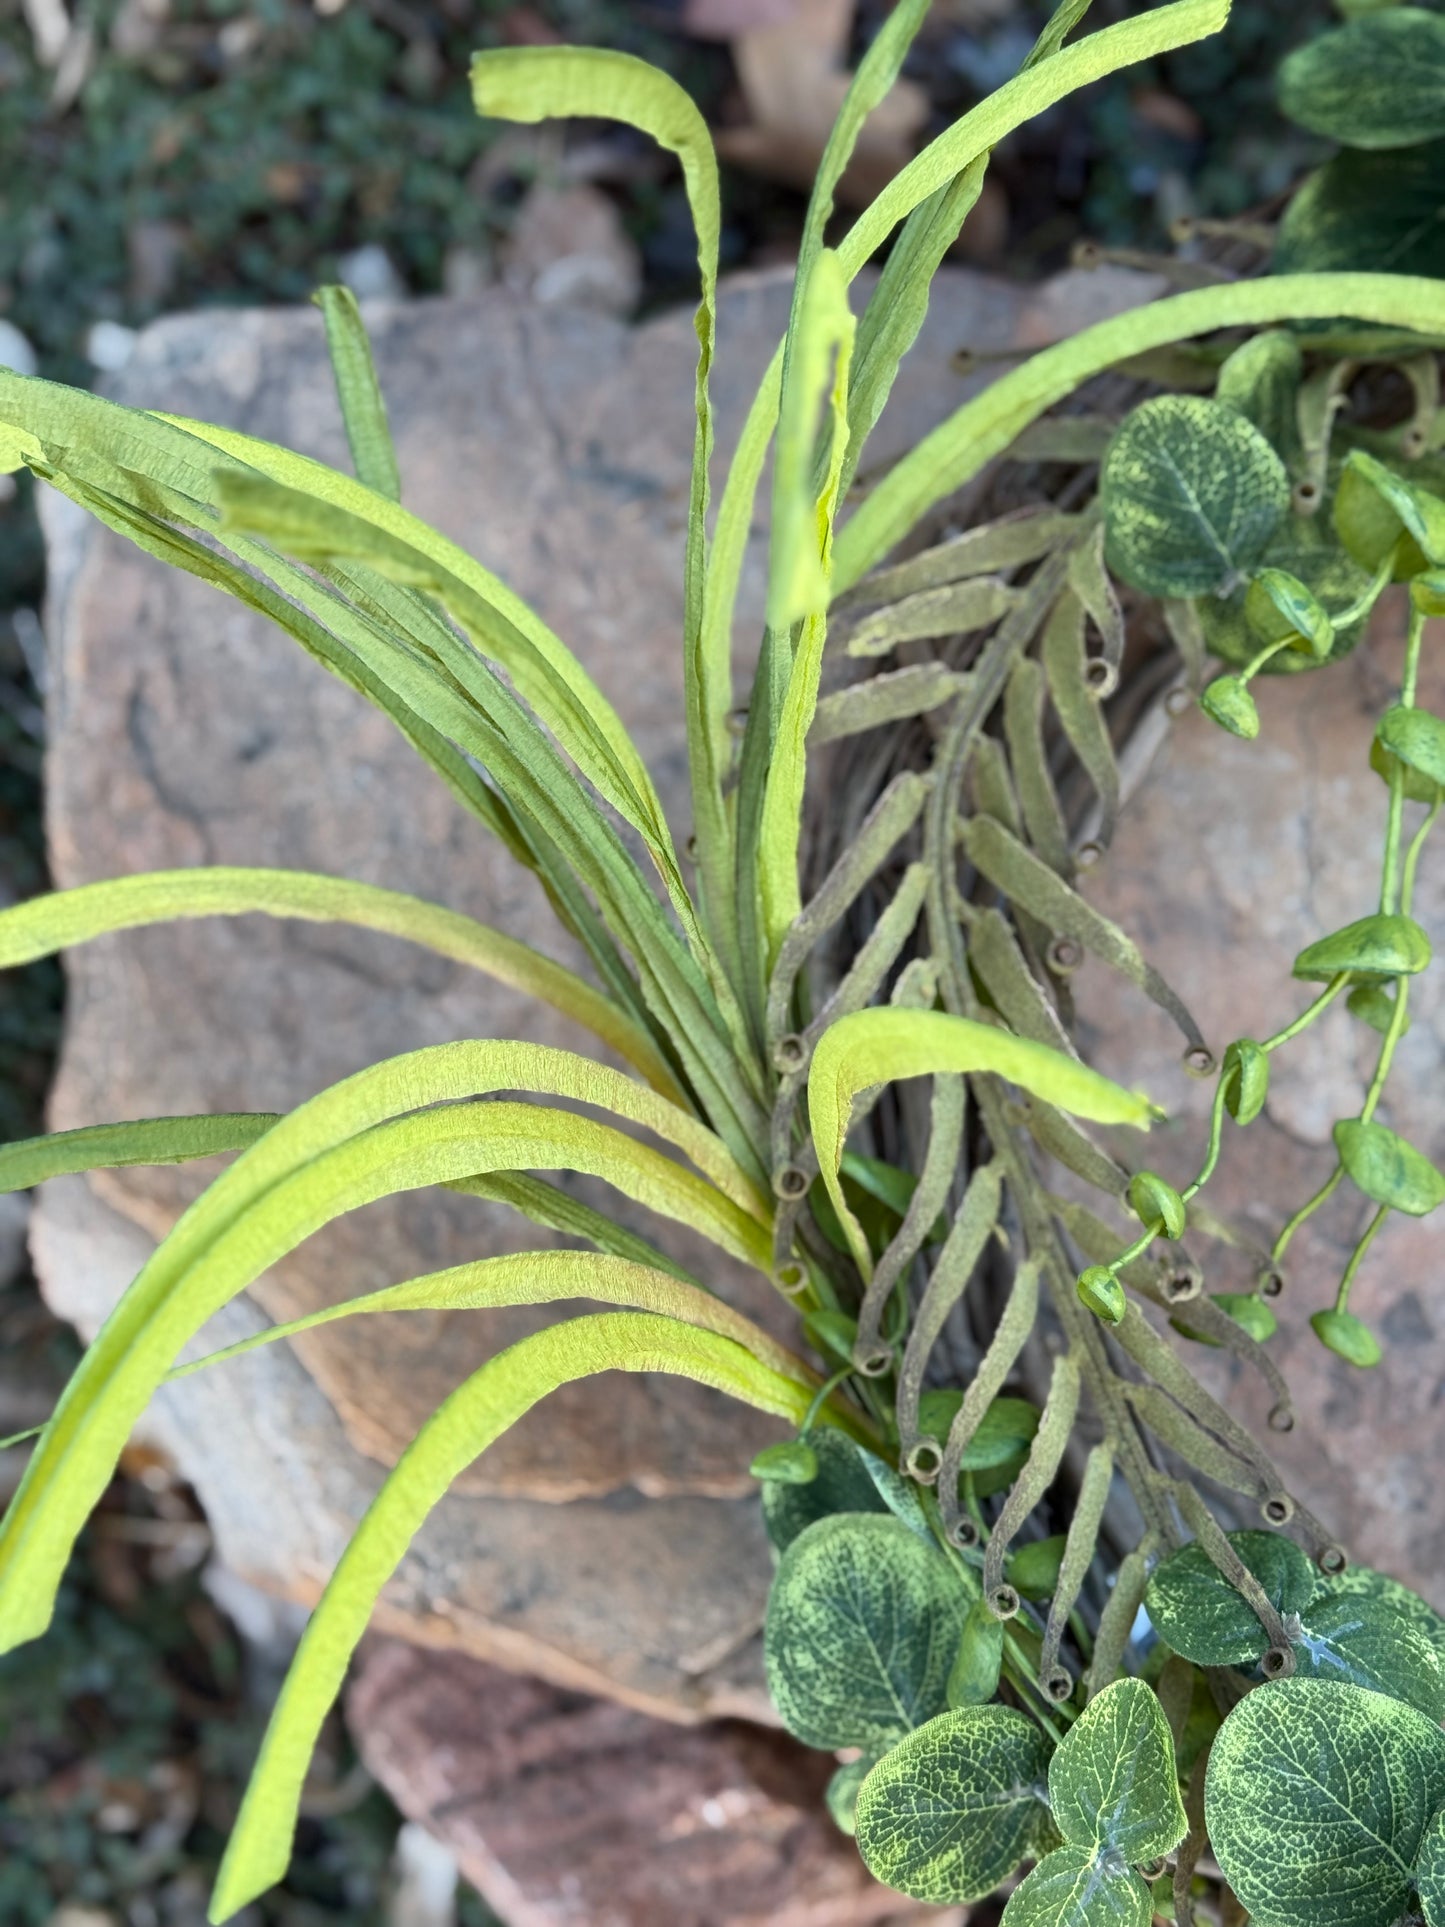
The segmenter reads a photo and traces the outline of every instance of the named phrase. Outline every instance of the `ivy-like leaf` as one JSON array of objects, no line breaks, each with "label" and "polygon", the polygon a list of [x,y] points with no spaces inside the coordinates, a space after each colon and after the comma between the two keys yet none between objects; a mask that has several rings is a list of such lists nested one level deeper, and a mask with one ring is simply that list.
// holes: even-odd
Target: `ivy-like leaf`
[{"label": "ivy-like leaf", "polygon": [[1445,721],[1425,710],[1415,707],[1394,706],[1385,712],[1376,728],[1376,742],[1382,750],[1425,778],[1431,790],[1445,786]]},{"label": "ivy-like leaf", "polygon": [[1332,520],[1339,537],[1356,562],[1373,574],[1395,552],[1395,580],[1407,580],[1445,562],[1445,503],[1429,489],[1403,477],[1370,455],[1355,449],[1346,460],[1336,494]]},{"label": "ivy-like leaf", "polygon": [[[1242,1595],[1226,1579],[1196,1540],[1164,1560],[1151,1577],[1145,1597],[1146,1610],[1160,1636],[1175,1652],[1201,1666],[1249,1666],[1259,1659],[1267,1643],[1259,1620]],[[1291,1539],[1266,1531],[1241,1531],[1228,1535],[1231,1546],[1254,1575],[1282,1617],[1304,1612],[1317,1591],[1317,1574],[1305,1554]]]},{"label": "ivy-like leaf", "polygon": [[1343,1119],[1334,1126],[1334,1139],[1341,1163],[1356,1185],[1372,1200],[1412,1216],[1425,1217],[1445,1202],[1445,1174],[1404,1138],[1377,1123]]},{"label": "ivy-like leaf", "polygon": [[1143,1864],[1171,1850],[1186,1835],[1187,1821],[1179,1795],[1172,1737],[1160,1702],[1152,1687],[1137,1679],[1124,1677],[1094,1696],[1055,1752],[1049,1768],[1049,1794],[1054,1821],[1067,1842],[1128,1865]]},{"label": "ivy-like leaf", "polygon": [[772,1544],[781,1554],[799,1535],[818,1520],[838,1514],[882,1513],[887,1509],[853,1442],[837,1429],[827,1425],[812,1427],[802,1438],[818,1459],[815,1479],[803,1485],[768,1481],[761,1492],[765,1527]]},{"label": "ivy-like leaf", "polygon": [[1309,1606],[1297,1635],[1290,1629],[1298,1676],[1350,1682],[1412,1705],[1438,1723],[1445,1717],[1445,1672],[1439,1654],[1419,1626],[1397,1606],[1382,1599],[1325,1596]]},{"label": "ivy-like leaf", "polygon": [[881,1760],[864,1783],[857,1807],[857,1839],[864,1862],[880,1880],[917,1900],[943,1906],[963,1904],[989,1894],[1040,1844],[1048,1826],[1045,1779],[1050,1744],[1031,1721],[1012,1709],[984,1705],[945,1713],[910,1735]]},{"label": "ivy-like leaf", "polygon": [[1343,151],[1310,177],[1285,212],[1276,240],[1274,267],[1278,273],[1354,270],[1436,278],[1445,273],[1445,140],[1429,144],[1393,152]]},{"label": "ivy-like leaf", "polygon": [[1408,1909],[1415,1865],[1429,1820],[1445,1801],[1445,1734],[1415,1708],[1356,1686],[1293,1678],[1264,1686],[1247,1696],[1229,1716],[1212,1746],[1206,1780],[1206,1816],[1211,1842],[1230,1885],[1260,1927],[1392,1927]]},{"label": "ivy-like leaf", "polygon": [[1149,1888],[1138,1874],[1114,1861],[1099,1858],[1086,1848],[1068,1845],[1049,1854],[1034,1868],[1010,1897],[1001,1927],[1148,1927],[1153,1913]]},{"label": "ivy-like leaf", "polygon": [[960,1639],[967,1603],[941,1555],[923,1545],[899,1519],[853,1515],[826,1518],[808,1527],[784,1553],[769,1599],[763,1646],[770,1694],[785,1727],[806,1744],[824,1749],[856,1745],[876,1753],[945,1709],[948,1674]]},{"label": "ivy-like leaf", "polygon": [[1314,39],[1287,57],[1280,70],[1280,104],[1286,115],[1310,131],[1356,149],[1377,150],[1410,147],[1445,136],[1445,19],[1421,8],[1402,5],[1349,23]]},{"label": "ivy-like leaf", "polygon": [[1431,1820],[1422,1839],[1415,1870],[1420,1903],[1428,1927],[1445,1927],[1445,1809],[1441,1809]]},{"label": "ivy-like leaf", "polygon": [[1327,982],[1344,971],[1364,980],[1382,980],[1423,972],[1429,965],[1433,954],[1429,937],[1420,925],[1406,916],[1379,914],[1360,920],[1306,947],[1296,959],[1291,973],[1299,980]]},{"label": "ivy-like leaf", "polygon": [[[1370,577],[1345,551],[1321,517],[1288,517],[1264,554],[1265,567],[1289,573],[1328,611],[1343,611],[1354,605],[1369,585]],[[1259,653],[1259,640],[1246,615],[1247,588],[1242,586],[1226,599],[1204,598],[1196,606],[1210,651],[1233,666],[1243,667]],[[1287,649],[1268,660],[1263,674],[1293,674],[1318,667],[1317,658],[1304,650]],[[1328,661],[1337,661],[1354,649],[1364,631],[1365,617],[1335,629]]]},{"label": "ivy-like leaf", "polygon": [[1261,433],[1234,409],[1198,396],[1165,395],[1144,403],[1124,420],[1104,461],[1100,483],[1110,567],[1125,580],[1148,594],[1167,597],[1229,594],[1257,568],[1289,508],[1290,484],[1282,461]]}]

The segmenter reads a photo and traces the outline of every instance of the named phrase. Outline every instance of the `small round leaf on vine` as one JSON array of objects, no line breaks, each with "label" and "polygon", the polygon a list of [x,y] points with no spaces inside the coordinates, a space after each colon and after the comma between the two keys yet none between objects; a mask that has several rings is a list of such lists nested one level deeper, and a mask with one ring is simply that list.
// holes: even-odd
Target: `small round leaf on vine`
[{"label": "small round leaf on vine", "polygon": [[1411,585],[1411,599],[1413,607],[1422,615],[1428,618],[1437,618],[1445,616],[1445,570],[1427,572],[1414,578]]},{"label": "small round leaf on vine", "polygon": [[1445,1202],[1445,1174],[1404,1138],[1377,1123],[1343,1119],[1334,1126],[1334,1141],[1343,1167],[1360,1190],[1377,1203],[1412,1216],[1425,1217]]},{"label": "small round leaf on vine", "polygon": [[1120,425],[1105,457],[1100,482],[1109,564],[1116,574],[1145,593],[1165,597],[1228,595],[1258,568],[1289,507],[1289,481],[1283,462],[1262,434],[1234,408],[1199,396],[1165,395],[1142,403]]},{"label": "small round leaf on vine", "polygon": [[1265,1343],[1278,1330],[1278,1321],[1267,1303],[1255,1293],[1213,1293],[1213,1302],[1258,1343]]},{"label": "small round leaf on vine", "polygon": [[1313,1314],[1310,1321],[1312,1328],[1326,1348],[1349,1364],[1361,1369],[1369,1369],[1379,1364],[1383,1355],[1378,1339],[1361,1320],[1349,1312],[1331,1308]]},{"label": "small round leaf on vine", "polygon": [[1307,585],[1294,575],[1278,568],[1264,567],[1249,585],[1245,598],[1245,618],[1262,644],[1287,644],[1294,651],[1312,656],[1315,661],[1324,661],[1331,655],[1336,640],[1330,615]]},{"label": "small round leaf on vine", "polygon": [[1050,1828],[1044,1789],[1050,1743],[1022,1713],[1000,1706],[975,1706],[943,1714],[904,1739],[881,1759],[865,1781],[857,1803],[856,1834],[862,1858],[877,1878],[914,1899],[941,1906],[965,1904],[990,1893],[1045,1842]]},{"label": "small round leaf on vine", "polygon": [[1352,1685],[1298,1677],[1252,1691],[1229,1715],[1214,1742],[1206,1775],[1205,1809],[1210,1841],[1231,1887],[1253,1919],[1299,1927],[1388,1927],[1409,1912],[1413,1875],[1428,1823],[1445,1801],[1445,1734],[1414,1707]]},{"label": "small round leaf on vine", "polygon": [[1269,1090],[1269,1057],[1260,1044],[1251,1039],[1239,1039],[1229,1045],[1224,1055],[1222,1073],[1226,1085],[1225,1104],[1230,1115],[1242,1126],[1252,1123],[1263,1110]]},{"label": "small round leaf on vine", "polygon": [[1280,71],[1280,105],[1287,116],[1311,132],[1356,149],[1379,150],[1409,147],[1445,136],[1445,19],[1408,4],[1355,20],[1315,38],[1285,59]]},{"label": "small round leaf on vine", "polygon": [[947,1684],[947,1696],[950,1709],[988,1704],[998,1692],[1004,1647],[1005,1625],[978,1599],[970,1608]]},{"label": "small round leaf on vine", "polygon": [[1428,968],[1433,954],[1430,940],[1423,928],[1411,918],[1395,914],[1377,914],[1358,921],[1306,947],[1295,960],[1291,974],[1298,980],[1326,982],[1343,973],[1366,979],[1385,980],[1399,976],[1419,974]]},{"label": "small round leaf on vine", "polygon": [[[1346,1000],[1346,1006],[1351,1015],[1364,1022],[1382,1036],[1391,1029],[1395,1015],[1395,995],[1380,983],[1361,983],[1352,990]],[[1407,1016],[1404,1029],[1407,1033],[1411,1022]]]},{"label": "small round leaf on vine", "polygon": [[1201,708],[1214,722],[1242,740],[1254,740],[1259,734],[1260,720],[1256,703],[1243,679],[1234,675],[1224,675],[1214,679],[1205,689],[1199,699]]},{"label": "small round leaf on vine", "polygon": [[1178,1192],[1156,1173],[1147,1170],[1136,1173],[1130,1180],[1127,1195],[1128,1205],[1146,1228],[1157,1225],[1166,1239],[1177,1240],[1183,1236],[1186,1228],[1186,1208]]},{"label": "small round leaf on vine", "polygon": [[1035,1601],[1051,1599],[1057,1587],[1066,1543],[1065,1535],[1059,1534],[1025,1544],[1012,1553],[1006,1565],[1006,1574],[1009,1581],[1024,1598]]},{"label": "small round leaf on vine", "polygon": [[1376,728],[1375,743],[1383,751],[1426,780],[1415,800],[1433,802],[1438,789],[1445,786],[1445,722],[1428,711],[1417,707],[1395,706],[1385,712]]},{"label": "small round leaf on vine", "polygon": [[806,1485],[766,1478],[761,1495],[765,1529],[774,1548],[781,1553],[812,1523],[834,1514],[881,1513],[887,1509],[852,1440],[835,1427],[820,1424],[809,1429],[800,1440],[814,1455],[818,1471]]},{"label": "small round leaf on vine", "polygon": [[1404,478],[1374,458],[1356,449],[1347,458],[1336,495],[1334,515],[1336,529],[1345,548],[1360,565],[1374,574],[1394,555],[1393,579],[1405,581],[1445,563],[1445,503],[1428,490]]},{"label": "small round leaf on vine", "polygon": [[1081,1303],[1103,1322],[1110,1325],[1118,1325],[1124,1318],[1127,1306],[1126,1295],[1117,1277],[1104,1266],[1093,1266],[1086,1269],[1078,1278],[1076,1290]]}]

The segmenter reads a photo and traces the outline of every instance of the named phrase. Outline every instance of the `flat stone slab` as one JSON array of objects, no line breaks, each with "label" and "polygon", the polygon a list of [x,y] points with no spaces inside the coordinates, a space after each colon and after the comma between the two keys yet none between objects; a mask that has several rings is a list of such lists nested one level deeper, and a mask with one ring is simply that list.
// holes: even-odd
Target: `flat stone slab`
[{"label": "flat stone slab", "polygon": [[[269,626],[198,582],[161,567],[52,496],[45,507],[51,566],[50,859],[61,886],[152,869],[214,863],[276,865],[343,874],[451,904],[571,960],[537,888],[457,805],[385,722]],[[650,764],[681,844],[687,829],[679,640],[695,343],[690,314],[670,314],[634,330],[600,315],[530,307],[499,290],[474,299],[379,306],[369,314],[409,505],[463,543],[538,607],[606,688]],[[771,1567],[745,1465],[775,1427],[688,1382],[608,1376],[552,1397],[469,1470],[420,1537],[382,1608],[386,1626],[684,1719],[725,1712],[769,1717],[755,1646]],[[251,918],[200,922],[103,939],[72,956],[66,1044],[52,1106],[53,1127],[180,1112],[284,1110],[375,1059],[454,1037],[497,1035],[591,1047],[552,1013],[426,952],[368,933]],[[292,1599],[313,1600],[380,1476],[440,1399],[491,1354],[557,1314],[518,1312],[354,1319],[165,1390],[145,1422],[198,1488],[224,1561],[242,1576]],[[147,329],[115,390],[118,399],[227,423],[346,465],[319,317],[309,310],[182,315]],[[370,1207],[312,1239],[213,1325],[211,1343],[454,1262],[552,1241],[499,1206],[428,1192]],[[869,452],[869,468],[887,463],[970,393],[953,353],[1054,337],[1155,291],[1142,276],[1071,275],[1035,293],[950,270]],[[92,1331],[207,1175],[193,1168],[125,1171],[49,1186],[38,1203],[32,1237],[43,1286],[56,1311]],[[736,280],[723,293],[715,399],[724,457],[785,322],[790,280],[776,273]],[[787,1332],[792,1319],[766,1285],[678,1234],[662,1240],[741,1306]],[[764,550],[762,517],[746,565],[740,639],[758,634]]]},{"label": "flat stone slab", "polygon": [[[1308,1003],[1311,988],[1290,981],[1292,960],[1305,945],[1377,908],[1386,811],[1386,788],[1367,763],[1375,721],[1399,685],[1402,609],[1396,592],[1365,646],[1336,668],[1255,683],[1262,728],[1252,744],[1230,737],[1194,709],[1171,726],[1143,784],[1126,807],[1115,846],[1087,883],[1089,898],[1123,925],[1184,998],[1217,1052],[1238,1036],[1268,1037]],[[1345,1264],[1374,1207],[1348,1182],[1292,1242],[1271,1350],[1292,1391],[1298,1423],[1285,1438],[1266,1430],[1271,1397],[1257,1374],[1201,1347],[1188,1347],[1188,1362],[1270,1448],[1290,1487],[1335,1532],[1352,1557],[1384,1569],[1445,1604],[1445,1484],[1437,1474],[1445,1384],[1445,1314],[1440,1310],[1441,1221],[1391,1217],[1352,1289],[1351,1306],[1382,1338],[1384,1362],[1362,1373],[1323,1350],[1307,1318],[1332,1303]],[[1244,1133],[1227,1124],[1224,1157],[1206,1198],[1269,1247],[1282,1224],[1333,1169],[1332,1123],[1359,1113],[1380,1040],[1340,1004],[1272,1060],[1267,1112]],[[1111,1075],[1146,1085],[1172,1118],[1151,1135],[1147,1157],[1172,1179],[1187,1180],[1198,1167],[1213,1089],[1178,1070],[1180,1043],[1172,1024],[1119,981],[1088,964],[1076,980],[1088,1060]],[[1438,964],[1411,989],[1411,1029],[1400,1048],[1379,1117],[1437,1161],[1445,1160],[1445,992]],[[1440,949],[1445,927],[1445,860],[1438,834],[1421,862],[1414,912]],[[1201,1243],[1211,1290],[1251,1290],[1254,1269],[1243,1255]],[[1419,701],[1439,714],[1445,706],[1445,659],[1427,646]]]},{"label": "flat stone slab", "polygon": [[961,1927],[968,1910],[922,1908],[877,1885],[824,1811],[823,1795],[833,1762],[779,1734],[732,1722],[689,1730],[663,1725],[637,1712],[508,1675],[463,1656],[427,1654],[394,1640],[376,1639],[364,1646],[346,1701],[365,1763],[405,1813],[446,1842],[464,1875],[511,1927],[901,1927],[902,1922]]}]

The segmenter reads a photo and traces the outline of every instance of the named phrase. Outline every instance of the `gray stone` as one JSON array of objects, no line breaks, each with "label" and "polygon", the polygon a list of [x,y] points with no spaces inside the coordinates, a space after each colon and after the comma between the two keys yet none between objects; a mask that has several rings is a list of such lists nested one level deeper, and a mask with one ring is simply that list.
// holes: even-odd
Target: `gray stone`
[{"label": "gray stone", "polygon": [[[453,803],[385,722],[274,631],[191,578],[163,569],[51,497],[51,862],[59,884],[205,862],[273,864],[345,874],[452,904],[570,959],[538,891]],[[379,307],[371,318],[408,501],[529,597],[607,688],[654,773],[681,843],[687,819],[678,640],[692,411],[693,317],[674,313],[632,331],[601,315],[530,307],[497,290],[478,299]],[[771,1567],[745,1466],[776,1426],[681,1380],[610,1377],[558,1393],[481,1459],[439,1509],[385,1599],[383,1625],[683,1718],[727,1710],[767,1716],[755,1644]],[[52,1107],[53,1126],[177,1112],[287,1108],[376,1058],[461,1035],[503,1035],[581,1045],[585,1040],[529,1001],[388,938],[249,919],[186,924],[105,939],[72,956],[66,1044]],[[224,1560],[243,1577],[292,1599],[314,1599],[359,1511],[420,1422],[465,1374],[551,1313],[356,1318],[164,1392],[145,1421],[199,1489]],[[347,457],[314,310],[181,316],[147,329],[114,392],[123,400],[228,422],[343,465]],[[467,1257],[550,1242],[497,1207],[428,1192],[372,1207],[309,1241],[212,1327],[212,1341]],[[90,1331],[208,1175],[193,1168],[123,1171],[49,1187],[36,1209],[36,1262],[52,1304]],[[952,355],[1068,327],[1070,299],[1129,305],[1153,284],[1072,276],[1039,297],[959,271],[947,274],[870,452],[870,468],[892,459],[971,391]],[[724,457],[784,322],[790,283],[777,274],[737,279],[723,294],[715,395]],[[678,1235],[671,1246],[752,1314],[792,1328],[769,1286]],[[763,514],[746,565],[741,635],[757,634],[763,563]]]},{"label": "gray stone", "polygon": [[[1190,1005],[1216,1051],[1238,1036],[1268,1037],[1308,1003],[1309,989],[1290,980],[1291,961],[1306,943],[1374,910],[1378,901],[1386,790],[1367,762],[1374,722],[1398,685],[1401,607],[1395,599],[1365,646],[1338,668],[1255,684],[1263,727],[1253,744],[1225,735],[1194,709],[1173,726],[1143,785],[1126,808],[1118,841],[1088,882],[1088,896],[1127,928]],[[1361,1373],[1324,1351],[1307,1325],[1310,1314],[1330,1304],[1349,1254],[1373,1208],[1348,1182],[1293,1242],[1272,1352],[1290,1384],[1298,1416],[1294,1433],[1282,1438],[1265,1430],[1271,1397],[1255,1374],[1191,1346],[1188,1361],[1269,1446],[1293,1491],[1335,1532],[1354,1558],[1380,1567],[1445,1604],[1445,1488],[1435,1471],[1445,1373],[1445,1319],[1439,1309],[1440,1221],[1391,1218],[1352,1289],[1351,1305],[1386,1341],[1383,1364]],[[1206,1197],[1268,1247],[1290,1212],[1312,1195],[1333,1168],[1332,1122],[1358,1114],[1380,1040],[1339,1005],[1274,1059],[1267,1113],[1245,1133],[1227,1124],[1224,1159]],[[1173,1026],[1118,981],[1088,965],[1076,980],[1088,1057],[1107,1073],[1144,1086],[1170,1110],[1170,1123],[1152,1134],[1146,1157],[1173,1180],[1194,1175],[1213,1087],[1183,1075]],[[1445,1155],[1445,988],[1438,966],[1411,991],[1412,1027],[1399,1052],[1380,1116],[1439,1162]],[[1437,940],[1445,924],[1445,872],[1438,835],[1421,863],[1414,913]],[[1251,1289],[1252,1267],[1242,1254],[1203,1245],[1211,1289]],[[1439,714],[1445,704],[1445,662],[1428,647],[1419,700]]]}]

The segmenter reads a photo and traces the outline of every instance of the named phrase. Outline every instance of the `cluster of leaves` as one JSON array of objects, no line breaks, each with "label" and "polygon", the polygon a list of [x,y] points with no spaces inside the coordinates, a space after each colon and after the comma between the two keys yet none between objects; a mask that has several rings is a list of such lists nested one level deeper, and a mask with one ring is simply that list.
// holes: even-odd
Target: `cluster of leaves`
[{"label": "cluster of leaves", "polygon": [[1280,103],[1286,115],[1301,127],[1341,144],[1343,150],[1310,178],[1292,202],[1281,225],[1275,259],[1280,272],[1350,268],[1439,276],[1445,267],[1445,16],[1424,7],[1390,0],[1340,0],[1347,21],[1294,53],[1281,70]]},{"label": "cluster of leaves", "polygon": [[[1150,1572],[1189,1535],[1258,1625],[1266,1674],[1312,1655],[1399,1692],[1404,1673],[1310,1600],[1276,1601],[1200,1496],[1212,1481],[1294,1528],[1327,1573],[1345,1562],[1254,1441],[1195,1381],[1138,1298],[1248,1358],[1289,1405],[1268,1354],[1186,1267],[1145,1260],[1202,1209],[1100,1148],[1086,1126],[1149,1128],[1154,1107],[1084,1065],[1071,1037],[1068,971],[1092,951],[1176,1018],[1194,1060],[1210,1056],[1180,999],[1074,883],[1110,840],[1120,784],[1104,699],[1119,680],[1126,630],[1112,575],[1209,551],[1208,576],[1163,589],[1187,661],[1203,662],[1198,597],[1252,585],[1290,503],[1247,462],[1234,489],[1238,435],[1262,436],[1238,406],[1194,396],[1180,461],[1198,462],[1205,509],[1168,495],[1162,522],[1139,475],[1161,420],[1050,413],[1099,376],[1196,340],[1351,318],[1352,340],[1414,368],[1445,333],[1445,286],[1393,275],[1321,275],[1205,287],[1086,330],[1034,356],[956,412],[841,515],[868,439],[997,142],[1083,85],[1218,31],[1226,0],[1179,0],[1078,38],[1089,0],[1063,0],[1016,77],[923,150],[831,250],[824,244],[834,193],[864,119],[894,83],[927,4],[901,0],[857,71],[808,208],[790,324],[746,418],[715,518],[708,514],[719,185],[704,122],[676,83],[626,55],[559,47],[478,56],[473,85],[482,113],[522,122],[578,113],[628,121],[678,156],[694,214],[702,289],[683,651],[693,822],[687,874],[649,772],[605,696],[563,642],[494,576],[403,508],[385,410],[356,305],[336,288],[319,294],[356,477],[239,433],[0,373],[0,468],[26,469],[150,552],[257,609],[388,716],[485,830],[536,876],[591,968],[585,977],[496,930],[404,894],[286,870],[210,869],[129,877],[30,901],[0,914],[0,965],[167,918],[265,913],[390,931],[532,993],[629,1070],[565,1049],[465,1039],[374,1065],[290,1113],[101,1124],[0,1149],[0,1185],[17,1189],[57,1173],[240,1152],[144,1266],[75,1372],[0,1530],[0,1640],[8,1649],[46,1628],[71,1546],[145,1404],[214,1311],[331,1218],[385,1196],[436,1184],[499,1201],[581,1246],[478,1259],[271,1329],[239,1350],[338,1316],[592,1299],[613,1308],[547,1328],[488,1361],[422,1427],[359,1525],[315,1612],[275,1711],[216,1886],[215,1918],[230,1917],[284,1873],[308,1759],[373,1605],[411,1538],[459,1471],[555,1386],[606,1370],[678,1372],[789,1421],[795,1438],[759,1461],[770,1529],[783,1549],[769,1617],[768,1666],[780,1711],[813,1745],[858,1749],[832,1797],[846,1820],[855,1786],[863,1848],[900,1884],[939,1851],[929,1790],[980,1783],[990,1851],[948,1877],[974,1891],[1043,1853],[1009,1907],[1037,1926],[1143,1919],[1152,1897],[1138,1870],[1201,1832],[1175,1784],[1199,1680],[1120,1678]],[[771,1278],[832,1370],[820,1374],[639,1236],[536,1173],[585,1172]],[[940,711],[927,767],[900,769],[805,902],[804,797],[820,751]],[[1102,498],[977,528],[878,570],[934,509],[1002,458],[1106,469]],[[741,740],[733,734],[732,618],[768,451],[774,452],[766,625]],[[1431,583],[1432,510],[1386,459],[1337,487],[1367,493],[1390,567]],[[914,1169],[844,1151],[893,1084],[932,1078],[927,1148]],[[1112,1228],[1047,1187],[1042,1151],[1145,1220],[1138,1251],[1110,1261]],[[947,1327],[996,1287],[967,1389],[931,1388]],[[939,640],[940,654],[825,692],[831,626],[865,665],[905,642]],[[1083,1415],[1091,1440],[1067,1532],[1029,1540]],[[1265,1045],[1227,1060],[1214,1126],[1262,1101]],[[1052,1367],[1041,1409],[1007,1390],[1046,1318]],[[834,981],[814,966],[867,892],[882,902]],[[1128,1539],[1108,1518],[1117,1474],[1143,1527],[1105,1589],[1101,1567]],[[1389,737],[1394,855],[1412,763]],[[859,317],[848,289],[890,238],[893,252]],[[1242,1779],[1241,1826],[1257,1825],[1269,1801]],[[1333,487],[1325,387],[1321,493]],[[1068,756],[1075,776],[1067,811],[1053,771]],[[1105,1275],[1076,1293],[1078,1251]],[[1332,960],[1339,990],[1364,967]]]}]

